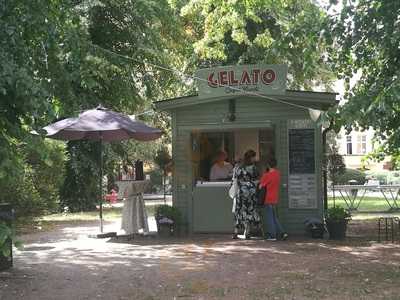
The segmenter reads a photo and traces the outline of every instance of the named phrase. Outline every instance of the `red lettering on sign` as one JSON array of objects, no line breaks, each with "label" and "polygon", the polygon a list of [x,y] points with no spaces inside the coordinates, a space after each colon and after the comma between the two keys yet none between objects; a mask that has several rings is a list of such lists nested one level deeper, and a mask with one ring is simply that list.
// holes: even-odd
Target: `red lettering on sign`
[{"label": "red lettering on sign", "polygon": [[225,86],[223,85],[228,85],[228,81],[227,72],[225,71],[221,71],[219,74],[219,84]]},{"label": "red lettering on sign", "polygon": [[223,86],[228,86],[251,85],[257,85],[262,84],[269,85],[273,83],[276,79],[276,72],[272,69],[260,70],[262,69],[251,69],[249,70],[243,70],[240,74],[235,74],[235,70],[224,70],[217,73],[213,72],[209,74],[207,78],[208,86],[213,88],[217,88]]},{"label": "red lettering on sign", "polygon": [[208,84],[209,86],[214,88],[218,87],[218,81],[214,79],[213,80],[214,75],[214,71],[213,73],[210,73],[208,77]]},{"label": "red lettering on sign", "polygon": [[275,72],[271,69],[266,69],[262,74],[262,82],[267,85],[271,84],[275,79],[276,77]]},{"label": "red lettering on sign", "polygon": [[260,71],[259,69],[254,69],[253,72],[253,84],[257,84],[259,83]]},{"label": "red lettering on sign", "polygon": [[238,84],[238,80],[236,79],[235,78],[235,74],[233,70],[229,71],[229,85],[236,85]]},{"label": "red lettering on sign", "polygon": [[242,74],[242,76],[240,80],[240,84],[242,85],[243,84],[247,84],[245,85],[251,84],[251,80],[249,75],[247,71],[244,70]]}]

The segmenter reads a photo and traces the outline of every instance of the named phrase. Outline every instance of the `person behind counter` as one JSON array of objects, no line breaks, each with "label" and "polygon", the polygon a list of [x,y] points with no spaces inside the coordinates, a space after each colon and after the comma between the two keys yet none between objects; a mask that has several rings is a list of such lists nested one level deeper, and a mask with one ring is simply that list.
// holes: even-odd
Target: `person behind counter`
[{"label": "person behind counter", "polygon": [[233,181],[237,181],[237,189],[234,201],[233,211],[235,223],[233,239],[237,239],[239,230],[244,229],[244,235],[246,239],[250,238],[250,229],[251,225],[260,223],[261,219],[257,209],[257,202],[256,193],[259,176],[258,170],[255,164],[256,156],[256,152],[253,150],[248,150],[244,155],[243,162],[237,165],[234,170]]},{"label": "person behind counter", "polygon": [[216,160],[210,171],[210,181],[226,180],[232,176],[232,174],[233,166],[228,162],[226,162],[227,157],[228,157],[226,152],[222,150],[217,153],[217,155]]}]

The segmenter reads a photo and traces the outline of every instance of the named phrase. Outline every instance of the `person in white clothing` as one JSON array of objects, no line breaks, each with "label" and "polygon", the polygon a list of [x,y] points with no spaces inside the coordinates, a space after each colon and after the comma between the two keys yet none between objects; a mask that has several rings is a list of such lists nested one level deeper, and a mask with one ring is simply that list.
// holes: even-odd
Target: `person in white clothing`
[{"label": "person in white clothing", "polygon": [[217,155],[216,160],[210,171],[210,181],[226,180],[227,179],[231,177],[232,177],[233,166],[228,162],[226,162],[227,157],[228,157],[226,152],[222,150],[217,153]]}]

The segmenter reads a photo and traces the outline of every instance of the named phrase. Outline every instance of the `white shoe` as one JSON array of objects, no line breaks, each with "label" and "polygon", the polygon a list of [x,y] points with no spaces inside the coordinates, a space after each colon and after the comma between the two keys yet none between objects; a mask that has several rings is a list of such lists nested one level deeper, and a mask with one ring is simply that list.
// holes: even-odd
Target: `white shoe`
[{"label": "white shoe", "polygon": [[266,241],[277,241],[277,239],[275,238],[267,238]]}]

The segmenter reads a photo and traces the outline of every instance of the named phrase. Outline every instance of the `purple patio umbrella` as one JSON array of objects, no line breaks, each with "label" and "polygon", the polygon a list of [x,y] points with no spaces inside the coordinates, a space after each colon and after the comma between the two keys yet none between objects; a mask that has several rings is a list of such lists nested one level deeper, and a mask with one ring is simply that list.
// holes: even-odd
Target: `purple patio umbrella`
[{"label": "purple patio umbrella", "polygon": [[[96,140],[100,142],[101,149],[104,141],[107,142],[118,141],[130,139],[134,139],[140,141],[149,141],[154,140],[160,137],[162,133],[159,129],[151,127],[139,121],[134,120],[128,116],[120,113],[109,110],[99,106],[98,108],[89,110],[83,112],[76,118],[69,118],[58,121],[43,128],[47,133],[45,137],[61,140]],[[102,181],[103,175],[103,151],[101,150],[100,161],[100,229],[103,234],[103,211],[102,207],[103,197]]]}]

